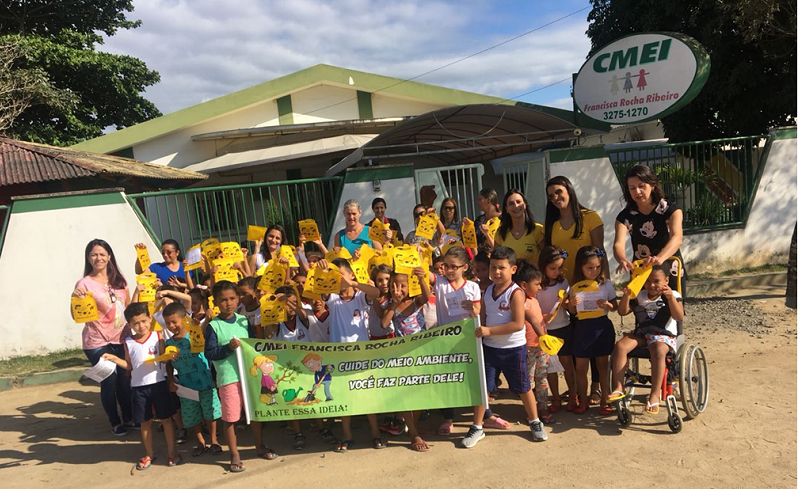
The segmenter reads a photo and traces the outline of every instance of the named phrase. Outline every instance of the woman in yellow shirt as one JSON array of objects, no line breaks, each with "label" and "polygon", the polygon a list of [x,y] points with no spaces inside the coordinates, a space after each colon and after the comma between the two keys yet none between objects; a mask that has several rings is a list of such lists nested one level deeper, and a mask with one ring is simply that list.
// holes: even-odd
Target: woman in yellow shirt
[{"label": "woman in yellow shirt", "polygon": [[496,245],[511,247],[515,251],[517,259],[525,259],[536,265],[543,240],[543,226],[535,221],[534,216],[528,204],[526,197],[517,189],[513,189],[506,194],[502,205],[502,213],[500,219],[500,225],[494,237],[486,236],[486,241],[491,249]]},{"label": "woman in yellow shirt", "polygon": [[[594,211],[590,210],[579,204],[575,190],[569,179],[563,176],[556,176],[548,181],[546,186],[547,202],[544,232],[544,242],[546,246],[553,245],[562,248],[568,255],[563,264],[563,273],[569,284],[573,283],[575,259],[577,251],[583,246],[593,246],[599,249],[604,249],[604,231],[603,223],[599,215]],[[602,267],[606,276],[610,276],[608,262],[605,256],[602,260]]]}]

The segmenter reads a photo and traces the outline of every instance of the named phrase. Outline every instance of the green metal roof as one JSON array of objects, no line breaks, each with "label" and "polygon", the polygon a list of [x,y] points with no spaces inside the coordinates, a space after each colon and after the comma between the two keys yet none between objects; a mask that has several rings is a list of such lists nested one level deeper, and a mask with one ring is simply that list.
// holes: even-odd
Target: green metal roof
[{"label": "green metal roof", "polygon": [[[74,145],[73,149],[101,153],[111,153],[140,143],[262,102],[280,97],[309,87],[326,83],[368,92],[377,92],[401,97],[452,105],[496,103],[515,105],[515,101],[475,93],[359,71],[323,64],[314,66],[205,102]],[[354,85],[348,84],[351,76]]]}]

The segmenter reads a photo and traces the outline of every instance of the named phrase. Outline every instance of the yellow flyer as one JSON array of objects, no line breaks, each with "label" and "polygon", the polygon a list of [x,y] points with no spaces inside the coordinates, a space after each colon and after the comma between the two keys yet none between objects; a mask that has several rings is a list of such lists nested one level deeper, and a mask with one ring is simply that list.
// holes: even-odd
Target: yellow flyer
[{"label": "yellow flyer", "polygon": [[627,286],[631,292],[630,298],[635,299],[640,292],[651,273],[652,269],[652,265],[642,266],[642,260],[633,263],[634,267],[631,273],[632,280]]},{"label": "yellow flyer", "polygon": [[264,239],[267,228],[260,226],[249,225],[247,231],[247,241],[261,241]]},{"label": "yellow flyer", "polygon": [[189,338],[191,345],[191,353],[204,353],[205,339],[201,325],[198,321],[186,316],[184,320],[188,333]]},{"label": "yellow flyer", "polygon": [[305,285],[303,289],[302,297],[313,300],[323,300],[321,294],[315,292],[315,274],[319,269],[315,267],[309,270],[307,274]]},{"label": "yellow flyer", "polygon": [[461,232],[463,240],[465,247],[472,248],[477,248],[477,244],[476,231],[474,221],[464,217],[461,227]]},{"label": "yellow flyer", "polygon": [[277,289],[285,284],[288,269],[276,260],[271,260],[264,270],[259,283],[258,288],[266,293],[273,294]]},{"label": "yellow flyer", "polygon": [[387,241],[387,237],[386,232],[389,228],[389,224],[384,223],[377,219],[374,219],[371,224],[369,230],[368,238],[374,241],[378,242],[383,243]]},{"label": "yellow flyer", "polygon": [[422,291],[419,279],[416,275],[411,273],[407,275],[408,277],[408,295],[411,297],[415,297],[421,295]]},{"label": "yellow flyer", "polygon": [[82,323],[99,320],[99,313],[97,307],[96,301],[91,293],[87,293],[84,297],[79,297],[71,296],[71,307],[74,319],[76,323]]},{"label": "yellow flyer", "polygon": [[380,255],[376,255],[371,258],[368,263],[368,270],[369,276],[372,272],[373,268],[379,265],[386,265],[392,268],[393,264],[393,258],[388,254],[382,254]]},{"label": "yellow flyer", "polygon": [[243,261],[244,259],[242,251],[238,243],[236,242],[224,242],[220,244],[221,254],[224,259],[228,259],[233,260],[237,262]]},{"label": "yellow flyer", "polygon": [[144,247],[135,247],[137,255],[137,259],[142,271],[146,271],[151,264],[151,260],[146,246]]},{"label": "yellow flyer", "polygon": [[501,222],[499,217],[495,217],[490,219],[486,222],[486,226],[488,227],[491,237],[495,237],[496,233],[498,230],[500,226]]},{"label": "yellow flyer", "polygon": [[137,284],[145,286],[144,290],[139,293],[139,302],[151,302],[155,301],[157,277],[153,272],[145,272],[137,276]]},{"label": "yellow flyer", "polygon": [[464,247],[462,242],[458,241],[449,241],[448,243],[441,248],[441,254],[445,256],[449,249],[456,247],[462,248]]},{"label": "yellow flyer", "polygon": [[403,246],[399,248],[394,248],[393,254],[394,268],[395,273],[412,274],[414,268],[422,266],[421,260],[417,249],[412,246]]},{"label": "yellow flyer", "polygon": [[234,265],[239,262],[238,260],[226,258],[213,260],[212,264],[216,269],[214,273],[214,280],[217,282],[224,280],[230,281],[235,283],[239,280],[240,274],[238,270],[234,268]]},{"label": "yellow flyer", "polygon": [[358,260],[353,260],[349,262],[355,275],[357,282],[362,283],[369,283],[368,262],[362,259]]},{"label": "yellow flyer", "polygon": [[439,218],[435,213],[430,213],[420,217],[415,233],[416,236],[428,240],[432,240],[437,228]]},{"label": "yellow flyer", "polygon": [[274,295],[265,295],[260,300],[261,325],[269,325],[276,324],[287,321],[287,312],[285,307],[285,303],[279,300]]},{"label": "yellow flyer", "polygon": [[325,256],[325,260],[331,262],[335,259],[342,258],[347,260],[352,259],[352,255],[346,248],[340,247],[341,248],[333,249],[329,250]]},{"label": "yellow flyer", "polygon": [[201,247],[202,254],[206,257],[211,261],[217,258],[221,252],[221,248],[220,244],[218,240],[214,238],[210,238],[202,242]]},{"label": "yellow flyer", "polygon": [[577,306],[577,315],[578,319],[588,319],[600,317],[604,315],[606,311],[597,305],[597,301],[603,298],[601,293],[599,284],[595,281],[591,280],[584,280],[577,283],[572,286],[572,292],[576,297],[580,298],[580,302]]},{"label": "yellow flyer", "polygon": [[195,245],[190,248],[187,252],[185,257],[188,262],[187,266],[184,267],[184,270],[188,271],[204,267],[203,266],[203,261],[201,251],[201,245]]},{"label": "yellow flyer", "polygon": [[304,236],[307,242],[312,242],[316,241],[321,240],[320,232],[317,224],[314,219],[306,219],[304,220],[298,221],[299,233]]},{"label": "yellow flyer", "polygon": [[341,290],[341,275],[339,269],[333,265],[330,266],[327,270],[316,269],[314,286],[313,291],[319,294],[330,294],[332,293],[339,294]]},{"label": "yellow flyer", "polygon": [[179,349],[174,346],[167,346],[163,354],[156,357],[151,357],[144,360],[144,363],[164,362],[172,360],[179,354]]},{"label": "yellow flyer", "polygon": [[278,251],[278,258],[284,258],[288,260],[288,266],[294,268],[298,268],[299,264],[296,258],[295,253],[295,247],[288,245],[282,245]]},{"label": "yellow flyer", "polygon": [[363,244],[358,250],[359,254],[359,260],[363,260],[365,264],[378,252],[367,244]]},{"label": "yellow flyer", "polygon": [[211,294],[208,298],[208,310],[207,314],[212,318],[218,316],[220,313],[220,309],[214,303],[213,297]]}]

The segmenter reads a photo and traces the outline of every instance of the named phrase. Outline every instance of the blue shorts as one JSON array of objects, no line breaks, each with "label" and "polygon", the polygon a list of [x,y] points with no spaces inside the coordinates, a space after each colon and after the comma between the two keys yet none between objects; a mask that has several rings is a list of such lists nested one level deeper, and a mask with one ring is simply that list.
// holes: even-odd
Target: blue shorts
[{"label": "blue shorts", "polygon": [[162,381],[154,384],[136,387],[132,387],[132,402],[133,422],[138,423],[142,423],[150,420],[154,417],[160,420],[167,419],[174,415],[176,410],[168,388],[167,381]]},{"label": "blue shorts", "polygon": [[487,388],[488,392],[494,392],[497,390],[496,379],[499,373],[503,373],[508,382],[510,391],[519,394],[523,394],[531,390],[531,386],[527,371],[527,347],[524,345],[513,348],[495,348],[483,344],[483,350]]}]

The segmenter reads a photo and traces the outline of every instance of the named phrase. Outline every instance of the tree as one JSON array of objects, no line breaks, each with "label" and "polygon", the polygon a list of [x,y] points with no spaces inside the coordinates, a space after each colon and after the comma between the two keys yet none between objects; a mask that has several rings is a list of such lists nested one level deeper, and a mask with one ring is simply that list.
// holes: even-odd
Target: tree
[{"label": "tree", "polygon": [[127,19],[126,14],[133,11],[132,0],[18,0],[0,2],[0,36],[19,42],[26,54],[16,65],[19,69],[44,71],[54,87],[72,95],[77,102],[52,105],[31,105],[18,116],[10,128],[11,134],[21,139],[57,145],[70,145],[88,139],[100,136],[107,127],[123,128],[161,115],[157,108],[141,95],[145,88],[158,82],[160,77],[158,73],[147,68],[146,64],[137,58],[96,51],[96,46],[103,44],[103,35],[112,36],[120,29],[131,29],[139,26],[140,22]]},{"label": "tree", "polygon": [[747,0],[733,1],[703,0],[673,0],[666,2],[647,0],[591,0],[593,8],[588,17],[590,23],[587,32],[592,44],[591,54],[619,37],[638,32],[662,31],[679,32],[693,37],[708,50],[711,60],[710,76],[701,93],[687,106],[662,120],[666,134],[672,142],[764,134],[769,127],[794,124],[798,102],[796,95],[796,64],[795,9],[794,0]]}]

